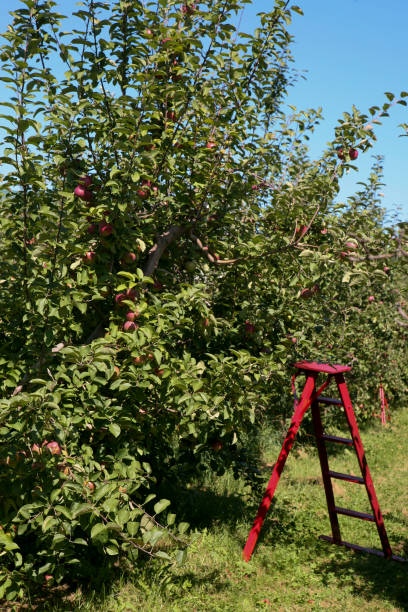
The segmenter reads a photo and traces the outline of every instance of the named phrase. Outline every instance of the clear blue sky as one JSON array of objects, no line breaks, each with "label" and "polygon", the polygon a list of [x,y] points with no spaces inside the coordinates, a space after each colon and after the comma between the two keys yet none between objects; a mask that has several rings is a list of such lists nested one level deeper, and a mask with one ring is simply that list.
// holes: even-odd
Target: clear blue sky
[{"label": "clear blue sky", "polygon": [[[306,72],[307,81],[300,79],[290,93],[289,102],[301,109],[323,107],[324,120],[317,129],[311,141],[311,155],[317,159],[328,140],[332,139],[334,127],[344,111],[349,111],[353,103],[364,112],[372,105],[381,106],[385,100],[384,91],[390,91],[398,95],[403,90],[408,90],[408,0],[391,0],[387,4],[382,0],[293,0],[303,9],[304,17],[295,14],[290,30],[295,39],[292,48],[296,68]],[[397,105],[391,109],[391,116],[376,130],[378,141],[374,149],[358,158],[359,174],[351,173],[343,179],[343,186],[339,200],[343,201],[356,190],[356,181],[364,180],[369,173],[373,153],[385,156],[385,181],[383,204],[391,213],[399,207],[401,220],[408,220],[408,138],[397,138],[402,131],[398,123],[408,123],[408,108]],[[254,0],[251,5],[246,6],[241,22],[241,28],[249,33],[258,25],[257,13],[270,10],[273,0]],[[22,6],[18,0],[1,0],[0,31],[4,32],[9,22],[8,12]],[[76,8],[76,0],[57,0],[58,8],[66,15]],[[7,100],[7,91],[0,85],[0,99]]]}]

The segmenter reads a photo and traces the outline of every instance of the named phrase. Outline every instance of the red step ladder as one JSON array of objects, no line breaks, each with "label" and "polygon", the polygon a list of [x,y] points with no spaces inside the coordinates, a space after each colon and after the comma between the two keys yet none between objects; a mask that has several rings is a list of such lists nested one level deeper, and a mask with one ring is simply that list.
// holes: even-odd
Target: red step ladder
[{"label": "red step ladder", "polygon": [[[347,366],[324,364],[304,361],[293,364],[297,371],[306,375],[306,382],[299,402],[295,408],[291,423],[257,514],[243,551],[244,560],[249,561],[255,547],[261,527],[272,500],[287,458],[304,415],[310,405],[312,410],[312,418],[321,468],[332,532],[332,536],[320,536],[321,539],[359,551],[367,552],[398,561],[406,560],[392,554],[383,519],[366,459],[354,412],[343,373],[352,369]],[[375,522],[383,551],[362,547],[342,540],[338,518],[338,514]],[[331,482],[332,478],[365,485],[372,510],[372,515],[336,506]],[[326,443],[334,443],[353,447],[356,453],[362,476],[355,476],[332,471],[329,469]],[[351,435],[351,439],[324,434],[319,404],[343,406]],[[320,395],[334,377],[341,399],[333,399]],[[320,372],[327,375],[325,382],[316,391],[316,381]]]}]

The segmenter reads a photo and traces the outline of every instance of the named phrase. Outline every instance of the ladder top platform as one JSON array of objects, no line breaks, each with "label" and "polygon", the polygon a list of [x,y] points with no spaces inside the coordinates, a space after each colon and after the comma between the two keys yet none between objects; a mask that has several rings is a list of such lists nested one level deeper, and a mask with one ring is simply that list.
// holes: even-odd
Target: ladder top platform
[{"label": "ladder top platform", "polygon": [[320,372],[330,374],[336,374],[352,370],[350,366],[335,365],[324,363],[301,361],[293,364],[294,367],[303,370],[307,370],[316,372]]}]

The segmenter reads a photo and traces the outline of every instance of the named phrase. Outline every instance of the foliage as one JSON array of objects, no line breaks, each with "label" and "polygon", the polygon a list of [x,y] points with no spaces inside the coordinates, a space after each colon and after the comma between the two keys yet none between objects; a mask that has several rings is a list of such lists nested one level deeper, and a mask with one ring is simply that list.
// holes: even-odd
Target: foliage
[{"label": "foliage", "polygon": [[[297,76],[290,69],[291,10],[282,0],[261,17],[261,27],[252,35],[240,33],[232,23],[247,0],[231,0],[181,5],[173,0],[146,6],[141,2],[87,0],[76,13],[71,33],[63,30],[63,18],[50,0],[25,0],[13,16],[1,54],[3,77],[12,94],[2,116],[5,146],[1,160],[5,166],[0,204],[0,238],[2,247],[0,311],[1,414],[0,478],[7,493],[0,506],[4,536],[2,596],[18,597],[24,584],[88,578],[97,564],[104,573],[123,555],[135,558],[139,550],[169,562],[183,557],[185,522],[177,526],[167,498],[159,498],[168,483],[186,483],[210,468],[220,474],[229,466],[252,479],[243,446],[256,437],[271,405],[275,416],[288,413],[288,364],[297,357],[352,362],[359,384],[368,372],[382,372],[387,390],[395,395],[406,386],[403,334],[394,319],[401,304],[404,240],[403,228],[386,229],[378,197],[381,186],[381,160],[375,163],[369,180],[346,206],[334,203],[342,174],[353,168],[351,150],[367,151],[375,137],[373,125],[389,110],[391,100],[364,115],[354,108],[344,115],[320,161],[309,159],[307,145],[309,135],[321,118],[321,110],[282,112],[287,89]],[[357,398],[365,405],[376,390],[370,378]],[[378,361],[378,341],[387,346],[383,361]]]}]

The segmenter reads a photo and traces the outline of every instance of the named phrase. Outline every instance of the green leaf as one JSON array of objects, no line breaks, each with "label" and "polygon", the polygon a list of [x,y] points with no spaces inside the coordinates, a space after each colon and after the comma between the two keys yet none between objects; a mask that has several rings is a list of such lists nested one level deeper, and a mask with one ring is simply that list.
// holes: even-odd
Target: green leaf
[{"label": "green leaf", "polygon": [[92,527],[91,532],[91,540],[100,544],[104,544],[108,541],[109,535],[109,531],[106,527],[104,523],[98,523]]},{"label": "green leaf", "polygon": [[171,502],[169,500],[165,499],[161,499],[161,500],[157,502],[154,506],[154,510],[155,514],[159,514],[169,506]]},{"label": "green leaf", "polygon": [[115,423],[111,423],[109,426],[109,430],[115,438],[119,437],[120,433],[121,433],[121,429],[119,425]]}]

